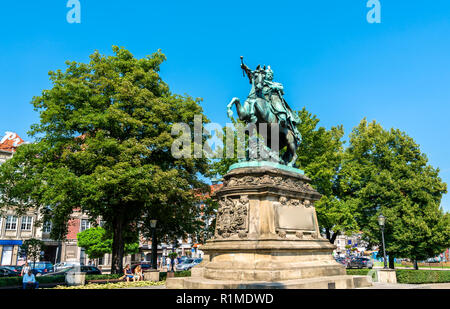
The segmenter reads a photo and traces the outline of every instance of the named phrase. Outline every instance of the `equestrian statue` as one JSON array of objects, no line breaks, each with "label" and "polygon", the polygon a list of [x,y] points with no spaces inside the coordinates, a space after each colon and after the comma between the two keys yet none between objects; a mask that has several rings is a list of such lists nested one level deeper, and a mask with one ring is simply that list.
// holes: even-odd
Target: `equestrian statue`
[{"label": "equestrian statue", "polygon": [[286,147],[284,154],[280,159],[279,163],[289,166],[294,167],[297,157],[296,151],[301,141],[301,135],[296,126],[300,121],[298,115],[291,109],[286,101],[283,97],[284,91],[282,84],[273,81],[273,72],[270,67],[261,67],[259,64],[254,71],[250,70],[243,62],[243,58],[241,55],[241,66],[244,76],[247,76],[252,86],[249,94],[243,105],[240,102],[239,98],[234,97],[227,106],[227,113],[229,118],[233,117],[232,106],[235,105],[239,119],[247,125],[254,124],[258,133],[260,128],[259,124],[266,123],[269,131],[266,135],[265,140],[266,147],[270,148],[276,141],[271,140],[270,124],[278,124],[279,137],[278,135],[279,149],[281,151]]}]

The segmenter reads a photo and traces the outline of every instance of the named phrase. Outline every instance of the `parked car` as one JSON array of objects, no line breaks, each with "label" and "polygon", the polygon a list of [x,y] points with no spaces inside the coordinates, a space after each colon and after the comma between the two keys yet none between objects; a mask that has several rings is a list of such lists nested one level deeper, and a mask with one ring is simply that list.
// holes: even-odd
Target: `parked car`
[{"label": "parked car", "polygon": [[146,263],[144,262],[142,263],[138,263],[131,266],[131,269],[134,274],[135,267],[136,268],[139,264],[144,272],[145,269],[146,270],[148,270],[152,268],[150,263]]},{"label": "parked car", "polygon": [[80,272],[84,272],[88,275],[101,275],[102,273],[100,269],[94,266],[89,265],[87,266],[81,266]]},{"label": "parked car", "polygon": [[177,265],[177,270],[181,271],[185,270],[189,270],[193,267],[201,263],[203,259],[201,258],[198,258],[194,259],[186,259],[185,262]]},{"label": "parked car", "polygon": [[78,267],[83,265],[79,262],[62,262],[54,265],[54,271],[57,272],[67,268]]},{"label": "parked car", "polygon": [[34,262],[36,263],[30,262],[29,265],[31,266],[33,274],[36,276],[39,276],[48,273],[53,272],[53,264],[50,262],[44,261],[40,261],[38,262]]},{"label": "parked car", "polygon": [[341,257],[336,257],[335,260],[339,263],[345,266],[347,266],[348,262],[349,261],[345,258]]},{"label": "parked car", "polygon": [[41,275],[44,276],[53,276],[64,275],[68,272],[73,271],[86,273],[88,275],[101,275],[102,273],[100,269],[94,266],[86,266],[82,265],[84,266],[78,266],[68,267],[56,272],[50,272],[46,274]]},{"label": "parked car", "polygon": [[178,263],[175,267],[177,271],[183,270],[187,270],[186,268],[190,267],[188,266],[195,260],[192,258],[185,258],[187,259],[183,259],[181,263]]},{"label": "parked car", "polygon": [[373,262],[370,258],[362,257],[355,257],[357,258],[352,258],[348,264],[347,263],[347,268],[367,268],[372,269],[373,267]]},{"label": "parked car", "polygon": [[20,272],[18,273],[14,271],[13,271],[8,268],[1,266],[0,267],[0,277],[15,277],[20,276]]},{"label": "parked car", "polygon": [[5,268],[6,268],[14,272],[18,275],[20,275],[22,270],[22,266],[12,265],[3,265],[0,267]]},{"label": "parked car", "polygon": [[188,256],[182,256],[178,258],[178,262],[181,263],[185,261],[186,259],[190,259],[189,258]]}]

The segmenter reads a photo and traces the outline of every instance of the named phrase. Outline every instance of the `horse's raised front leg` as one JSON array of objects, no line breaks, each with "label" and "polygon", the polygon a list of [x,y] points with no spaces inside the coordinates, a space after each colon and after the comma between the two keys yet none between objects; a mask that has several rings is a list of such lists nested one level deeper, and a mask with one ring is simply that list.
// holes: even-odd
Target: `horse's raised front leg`
[{"label": "horse's raised front leg", "polygon": [[227,106],[227,114],[230,119],[232,119],[233,115],[232,107],[235,103],[239,103],[240,102],[239,98],[235,97],[234,97]]}]

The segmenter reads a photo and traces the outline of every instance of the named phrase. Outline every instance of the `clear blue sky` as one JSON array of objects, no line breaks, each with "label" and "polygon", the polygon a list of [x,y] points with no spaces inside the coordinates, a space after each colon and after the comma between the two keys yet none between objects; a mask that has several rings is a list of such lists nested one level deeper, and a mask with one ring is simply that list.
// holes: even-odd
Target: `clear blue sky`
[{"label": "clear blue sky", "polygon": [[[366,0],[324,1],[219,1],[81,0],[81,24],[69,24],[66,20],[66,0],[9,1],[2,1],[0,12],[0,105],[0,136],[6,130],[15,131],[25,139],[30,140],[26,134],[31,124],[38,121],[38,116],[29,103],[32,97],[50,86],[47,74],[49,70],[64,69],[64,60],[88,61],[88,55],[97,49],[102,53],[110,54],[112,45],[124,46],[140,58],[161,48],[168,58],[160,73],[174,92],[204,98],[204,109],[210,119],[223,125],[227,122],[225,106],[234,95],[244,99],[250,88],[239,67],[239,56],[244,55],[247,63],[254,68],[258,63],[272,66],[276,80],[284,84],[287,100],[294,109],[305,107],[321,119],[320,124],[326,127],[343,124],[347,134],[364,117],[377,121],[387,128],[395,127],[405,131],[417,141],[428,156],[432,165],[441,169],[441,176],[445,182],[450,183],[450,125],[450,0],[421,1],[401,0],[381,0],[381,24],[368,24]],[[443,201],[444,210],[450,211],[450,199],[447,194]]]}]

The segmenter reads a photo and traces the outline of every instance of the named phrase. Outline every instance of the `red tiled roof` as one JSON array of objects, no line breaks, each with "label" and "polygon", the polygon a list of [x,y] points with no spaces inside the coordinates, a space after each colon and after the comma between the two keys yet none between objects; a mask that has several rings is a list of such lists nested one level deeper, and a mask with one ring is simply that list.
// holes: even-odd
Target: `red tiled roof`
[{"label": "red tiled roof", "polygon": [[11,152],[15,152],[17,147],[25,142],[24,141],[24,140],[14,132],[5,132],[5,136],[0,140],[0,150]]}]

